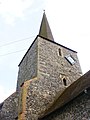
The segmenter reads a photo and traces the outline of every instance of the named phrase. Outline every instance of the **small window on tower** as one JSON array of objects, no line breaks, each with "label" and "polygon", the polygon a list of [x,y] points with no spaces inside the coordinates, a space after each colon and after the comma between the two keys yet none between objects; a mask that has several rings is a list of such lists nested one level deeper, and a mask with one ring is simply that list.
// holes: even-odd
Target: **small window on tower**
[{"label": "small window on tower", "polygon": [[62,56],[62,52],[60,48],[58,49],[59,55],[60,56]]},{"label": "small window on tower", "polygon": [[66,87],[67,85],[67,83],[65,78],[63,78],[63,82]]},{"label": "small window on tower", "polygon": [[69,56],[65,56],[65,57],[67,60],[71,65],[75,64],[76,61],[75,60],[71,55],[67,55]]}]

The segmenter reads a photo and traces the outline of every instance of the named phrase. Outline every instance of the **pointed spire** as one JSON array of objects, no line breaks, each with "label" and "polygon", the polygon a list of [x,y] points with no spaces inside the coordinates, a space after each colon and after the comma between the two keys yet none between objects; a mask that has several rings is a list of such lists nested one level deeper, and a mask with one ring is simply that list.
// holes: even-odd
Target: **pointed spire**
[{"label": "pointed spire", "polygon": [[48,39],[54,41],[54,40],[50,27],[48,22],[47,19],[45,12],[46,11],[44,11],[42,20],[40,28],[39,35]]}]

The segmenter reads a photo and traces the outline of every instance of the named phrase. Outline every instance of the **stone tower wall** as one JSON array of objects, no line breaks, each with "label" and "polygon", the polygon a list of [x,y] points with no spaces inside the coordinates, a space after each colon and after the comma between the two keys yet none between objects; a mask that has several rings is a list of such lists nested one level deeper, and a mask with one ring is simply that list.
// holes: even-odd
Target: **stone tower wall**
[{"label": "stone tower wall", "polygon": [[[72,82],[76,80],[80,77],[82,73],[78,59],[77,54],[77,53],[63,47],[54,43],[49,41],[42,38],[39,38],[38,49],[39,54],[38,57],[39,60],[37,61],[39,62],[38,65],[39,72],[40,78],[43,76],[49,77],[47,78],[50,79],[59,79],[60,81],[60,79],[65,77],[67,81],[67,86],[71,84]],[[75,64],[71,65],[65,58],[65,56],[68,56],[66,55],[71,55],[75,60]],[[61,55],[59,55],[59,48],[61,51]],[[61,85],[63,86],[63,84],[61,80]]]},{"label": "stone tower wall", "polygon": [[[34,79],[32,79],[28,80],[27,95],[26,94],[25,105],[26,106],[25,115],[26,119],[28,120],[32,118],[32,119],[37,120],[39,117],[44,115],[46,110],[52,106],[53,102],[58,98],[65,88],[80,77],[82,72],[80,67],[76,52],[70,50],[54,43],[48,40],[44,39],[40,37],[37,38],[38,50],[38,59],[37,57],[38,63],[37,69],[38,76]],[[71,65],[65,58],[66,54],[67,55],[70,54],[75,58],[76,62],[74,65]],[[65,77],[67,81],[67,86],[64,85],[62,79],[64,77]],[[62,51],[62,55],[61,57],[58,53],[58,51],[59,47]]]},{"label": "stone tower wall", "polygon": [[[66,48],[56,44],[52,42],[47,40],[40,37],[39,36],[37,41],[36,39],[33,44],[24,57],[19,67],[18,80],[17,88],[25,82],[23,81],[29,80],[37,76],[38,73],[40,79],[43,75],[44,76],[48,77],[52,79],[54,78],[57,79],[61,79],[65,77],[66,80],[67,78],[67,86],[71,84],[74,81],[78,79],[81,75],[82,74],[80,66],[77,55],[77,53],[70,50]],[[73,65],[70,64],[64,57],[68,55],[71,55],[75,60],[75,64]],[[61,55],[59,55],[59,48],[61,51]],[[63,86],[62,80],[61,83]]]},{"label": "stone tower wall", "polygon": [[17,89],[19,89],[19,87],[27,80],[31,80],[29,79],[33,78],[37,76],[37,61],[38,63],[37,59],[38,51],[38,46],[37,41],[34,41],[29,49],[22,60],[19,66],[18,79],[17,85]]}]

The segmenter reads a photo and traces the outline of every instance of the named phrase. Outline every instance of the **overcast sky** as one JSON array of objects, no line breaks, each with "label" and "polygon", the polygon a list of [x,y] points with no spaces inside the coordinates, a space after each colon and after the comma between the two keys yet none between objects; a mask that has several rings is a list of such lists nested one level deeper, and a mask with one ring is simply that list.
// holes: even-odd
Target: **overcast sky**
[{"label": "overcast sky", "polygon": [[89,56],[90,47],[89,43],[90,39],[90,0],[36,0],[0,0],[0,103],[12,93],[15,91],[18,72],[18,65],[23,56],[30,45],[38,33],[43,13],[44,8],[54,37],[56,42],[57,42],[74,50],[78,52],[78,55],[81,66],[83,73],[87,72],[90,68],[90,54]]}]

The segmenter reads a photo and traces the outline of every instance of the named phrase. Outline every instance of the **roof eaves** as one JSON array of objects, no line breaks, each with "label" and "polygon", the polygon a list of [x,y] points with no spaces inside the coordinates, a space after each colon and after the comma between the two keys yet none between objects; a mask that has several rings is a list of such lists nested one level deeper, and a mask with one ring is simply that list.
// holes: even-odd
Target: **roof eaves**
[{"label": "roof eaves", "polygon": [[77,51],[75,51],[67,47],[60,44],[56,42],[46,38],[42,36],[38,35],[38,36],[51,42],[58,45],[71,51],[77,53]]},{"label": "roof eaves", "polygon": [[28,52],[29,51],[36,40],[38,36],[38,34],[30,46],[25,54],[20,62],[18,66],[20,66],[20,65]]},{"label": "roof eaves", "polygon": [[20,62],[18,66],[20,66],[20,65],[28,52],[38,37],[40,37],[48,41],[58,45],[71,51],[77,53],[77,52],[71,49],[60,44],[55,42],[56,41],[53,41],[42,36],[39,35],[38,34],[34,40],[25,54]]}]

